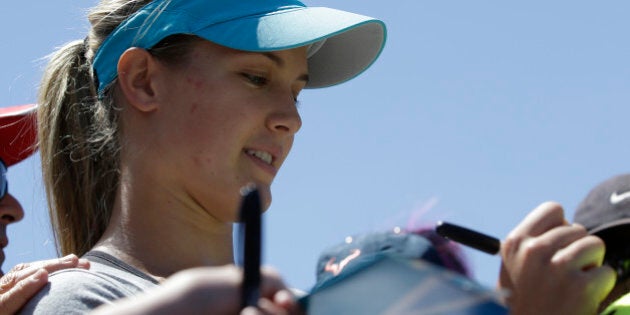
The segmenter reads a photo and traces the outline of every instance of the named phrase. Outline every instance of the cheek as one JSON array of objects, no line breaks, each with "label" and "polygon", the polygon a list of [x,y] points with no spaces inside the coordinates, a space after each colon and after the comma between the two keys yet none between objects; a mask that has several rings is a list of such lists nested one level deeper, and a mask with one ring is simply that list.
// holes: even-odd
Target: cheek
[{"label": "cheek", "polygon": [[188,152],[189,156],[196,167],[210,168],[221,167],[227,161],[232,158],[241,150],[243,134],[233,116],[230,116],[228,111],[221,110],[221,106],[217,106],[216,102],[204,103],[195,102],[190,104],[189,108],[182,115],[180,126],[180,135],[174,140],[180,143],[175,145],[183,148],[182,152]]},{"label": "cheek", "polygon": [[[190,67],[179,81],[179,88],[171,100],[174,105],[170,114],[172,119],[177,119],[177,123],[171,127],[172,131],[179,134],[173,141],[179,141],[178,147],[184,147],[194,159],[195,165],[217,164],[220,154],[229,157],[239,153],[248,137],[260,122],[255,121],[259,114],[255,112],[251,105],[256,100],[239,86],[240,82],[208,72],[204,73],[198,69]],[[209,157],[213,157],[214,161],[204,160]]]},{"label": "cheek", "polygon": [[189,93],[194,93],[191,95],[195,95],[202,94],[203,92],[208,90],[207,88],[208,84],[206,79],[200,76],[192,75],[186,75],[185,81],[186,85],[186,87],[190,90]]}]

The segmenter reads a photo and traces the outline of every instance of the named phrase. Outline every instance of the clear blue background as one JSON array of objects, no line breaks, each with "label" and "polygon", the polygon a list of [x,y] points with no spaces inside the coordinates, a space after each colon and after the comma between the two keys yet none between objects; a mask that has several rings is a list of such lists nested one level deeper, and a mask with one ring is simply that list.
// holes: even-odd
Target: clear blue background
[{"label": "clear blue background", "polygon": [[[335,7],[382,18],[390,28],[387,46],[378,62],[358,79],[329,89],[305,91],[300,98],[304,125],[296,139],[294,150],[274,183],[274,203],[265,217],[265,262],[278,268],[291,286],[307,290],[314,282],[316,257],[324,248],[342,241],[348,235],[405,226],[417,215],[416,224],[431,224],[439,219],[450,220],[502,238],[533,208],[547,199],[562,202],[569,217],[589,189],[606,178],[629,170],[630,66],[630,1],[529,1],[525,3],[498,1],[431,1],[319,0],[307,4]],[[34,102],[44,57],[66,41],[83,38],[88,30],[84,13],[95,1],[66,0],[62,1],[0,1],[0,107]],[[4,270],[20,262],[31,261],[55,256],[40,178],[39,157],[35,156],[10,169],[10,191],[22,201],[27,213],[24,221],[9,227],[10,240]],[[493,287],[498,275],[499,258],[466,249],[467,257],[478,281]]]}]

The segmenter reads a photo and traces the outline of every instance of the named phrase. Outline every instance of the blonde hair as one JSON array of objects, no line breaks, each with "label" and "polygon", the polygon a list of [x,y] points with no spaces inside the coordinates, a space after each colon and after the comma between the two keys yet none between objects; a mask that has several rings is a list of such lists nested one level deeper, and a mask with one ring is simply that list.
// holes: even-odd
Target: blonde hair
[{"label": "blonde hair", "polygon": [[[119,120],[121,109],[116,107],[114,100],[115,81],[106,88],[101,99],[97,97],[97,84],[92,68],[92,60],[100,45],[114,29],[130,15],[151,1],[149,0],[103,0],[89,12],[88,18],[92,26],[87,39],[70,42],[51,55],[42,79],[39,93],[38,124],[38,133],[44,183],[54,235],[58,252],[63,255],[74,253],[80,256],[92,248],[105,231],[110,219],[119,184],[120,147],[121,147]],[[156,49],[154,56],[167,60],[183,56],[164,46],[161,51]],[[181,50],[186,45],[179,45],[175,49]]]}]

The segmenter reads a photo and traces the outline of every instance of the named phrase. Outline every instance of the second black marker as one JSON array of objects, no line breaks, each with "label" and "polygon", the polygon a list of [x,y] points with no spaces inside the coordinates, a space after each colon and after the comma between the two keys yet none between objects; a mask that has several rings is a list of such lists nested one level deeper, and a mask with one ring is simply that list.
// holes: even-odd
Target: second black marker
[{"label": "second black marker", "polygon": [[494,237],[460,226],[450,223],[439,221],[436,225],[435,232],[445,238],[493,255],[499,253],[501,244],[500,240]]}]

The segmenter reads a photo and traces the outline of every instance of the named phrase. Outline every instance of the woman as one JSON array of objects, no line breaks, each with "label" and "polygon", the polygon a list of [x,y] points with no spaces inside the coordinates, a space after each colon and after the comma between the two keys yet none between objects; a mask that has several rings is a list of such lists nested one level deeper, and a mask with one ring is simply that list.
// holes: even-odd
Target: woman
[{"label": "woman", "polygon": [[[204,266],[225,266],[233,263],[232,226],[236,219],[241,187],[255,183],[267,208],[271,200],[270,186],[290,149],[302,122],[295,106],[301,89],[330,86],[350,79],[366,69],[379,55],[385,41],[385,28],[382,22],[371,18],[326,8],[309,8],[297,1],[242,1],[168,0],[144,1],[110,0],[102,2],[89,13],[92,29],[86,39],[68,44],[53,55],[44,76],[40,90],[39,133],[43,172],[55,234],[62,253],[75,253],[91,261],[91,271],[76,270],[60,272],[50,277],[50,285],[26,305],[23,312],[85,312],[112,301],[155,288],[165,279],[182,270]],[[278,298],[283,286],[275,284],[258,306],[269,312],[291,311],[292,304]],[[272,273],[264,273],[273,283],[279,278]],[[223,274],[234,275],[234,268],[225,267]],[[227,302],[216,295],[216,306]]]}]

